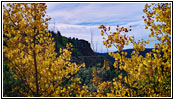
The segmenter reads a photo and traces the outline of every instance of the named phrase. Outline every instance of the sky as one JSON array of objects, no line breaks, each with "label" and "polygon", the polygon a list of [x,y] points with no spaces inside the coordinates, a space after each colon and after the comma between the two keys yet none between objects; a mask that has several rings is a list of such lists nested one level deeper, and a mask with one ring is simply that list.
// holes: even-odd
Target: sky
[{"label": "sky", "polygon": [[[136,40],[145,39],[143,40],[151,39],[147,36],[151,33],[150,32],[149,30],[145,30],[144,25],[145,25],[143,20],[142,17],[144,15],[143,10],[145,3],[47,3],[47,15],[51,17],[53,19],[47,23],[49,23],[49,30],[55,31],[60,31],[63,36],[69,37],[73,37],[86,40],[90,43],[91,43],[91,35],[93,38],[93,47],[91,44],[91,48],[96,52],[104,53],[105,52],[113,52],[118,50],[114,47],[112,47],[108,49],[104,46],[102,41],[103,41],[101,34],[100,36],[100,30],[96,28],[102,24],[106,26],[111,26],[111,31],[114,32],[117,25],[122,26],[129,27],[131,24],[132,28],[132,31],[126,34],[132,36],[134,36]],[[132,44],[124,47],[124,49],[125,49],[133,48]],[[152,48],[154,44],[155,43],[151,43],[145,47]]]}]

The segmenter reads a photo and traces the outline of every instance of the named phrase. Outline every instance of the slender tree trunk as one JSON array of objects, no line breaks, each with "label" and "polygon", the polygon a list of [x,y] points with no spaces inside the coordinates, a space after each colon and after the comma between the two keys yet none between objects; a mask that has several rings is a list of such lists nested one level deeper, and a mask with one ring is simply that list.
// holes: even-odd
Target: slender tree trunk
[{"label": "slender tree trunk", "polygon": [[33,52],[34,61],[35,71],[35,77],[36,89],[36,97],[40,96],[38,94],[38,86],[39,88],[38,83],[38,76],[37,72],[38,74],[37,69],[36,57],[35,50]]},{"label": "slender tree trunk", "polygon": [[[36,95],[34,96],[38,97],[39,96],[38,93],[39,88],[38,81],[38,75],[37,68],[36,55],[35,50],[33,50],[33,56],[34,60],[35,72],[35,76],[36,90]],[[34,41],[34,48],[35,46],[35,36],[34,39],[33,43]]]}]

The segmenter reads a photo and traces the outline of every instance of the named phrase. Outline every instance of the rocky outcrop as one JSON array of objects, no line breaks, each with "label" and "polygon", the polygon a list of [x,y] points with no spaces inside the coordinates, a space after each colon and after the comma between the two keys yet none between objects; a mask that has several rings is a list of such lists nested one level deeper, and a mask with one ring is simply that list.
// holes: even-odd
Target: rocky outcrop
[{"label": "rocky outcrop", "polygon": [[[95,54],[93,50],[92,50],[89,42],[85,40],[80,39],[79,41],[76,37],[76,39],[69,39],[69,43],[70,42],[73,44],[74,48],[79,49],[77,50],[81,53],[78,55],[76,56],[94,56]],[[74,54],[74,56],[75,56],[75,55]]]}]

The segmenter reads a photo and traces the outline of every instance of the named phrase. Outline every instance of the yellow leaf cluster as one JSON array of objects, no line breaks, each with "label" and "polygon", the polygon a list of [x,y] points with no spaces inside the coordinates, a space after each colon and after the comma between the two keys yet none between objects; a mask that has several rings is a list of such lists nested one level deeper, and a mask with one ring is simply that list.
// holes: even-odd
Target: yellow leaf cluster
[{"label": "yellow leaf cluster", "polygon": [[65,49],[60,49],[60,56],[56,57],[57,53],[55,51],[53,39],[51,33],[46,32],[48,26],[47,22],[52,18],[46,18],[45,13],[46,15],[46,11],[47,6],[43,3],[13,3],[11,4],[7,4],[7,6],[3,6],[3,26],[4,24],[3,33],[5,36],[5,41],[8,45],[3,47],[3,52],[7,58],[10,63],[10,68],[15,74],[16,78],[20,78],[24,82],[28,89],[29,90],[25,90],[21,89],[21,94],[28,96],[59,96],[62,91],[64,91],[64,87],[59,86],[62,82],[62,78],[70,78],[70,75],[74,75],[80,68],[86,66],[83,64],[79,65],[71,62],[71,53],[72,45],[68,43]]},{"label": "yellow leaf cluster", "polygon": [[[169,3],[154,3],[150,5],[146,4],[143,10],[143,12],[147,15],[142,17],[143,18],[146,25],[145,24],[145,29],[149,29],[151,32],[149,36],[154,38],[158,40],[159,42],[154,45],[155,48],[151,51],[153,52],[146,53],[145,57],[141,56],[139,52],[140,51],[144,51],[145,49],[146,44],[149,44],[149,40],[143,41],[145,40],[143,40],[136,42],[134,38],[135,37],[128,36],[124,33],[125,29],[126,28],[117,26],[116,31],[117,32],[111,32],[111,34],[108,34],[104,25],[99,26],[99,29],[102,29],[104,33],[108,36],[106,40],[102,43],[108,48],[112,46],[114,46],[118,49],[119,53],[109,53],[109,55],[116,59],[113,65],[116,70],[116,71],[121,70],[122,70],[126,71],[127,75],[125,76],[120,75],[118,76],[118,80],[113,79],[113,82],[114,88],[111,88],[112,94],[111,92],[107,93],[107,96],[113,96],[111,97],[120,96],[118,97],[127,96],[143,96],[152,97],[171,96],[171,62],[171,4]],[[127,58],[125,53],[121,51],[127,43],[127,45],[132,42],[134,50],[131,55],[131,58]],[[103,34],[100,36],[104,36]],[[98,87],[101,88],[101,86]],[[103,84],[105,83],[100,83]]]}]

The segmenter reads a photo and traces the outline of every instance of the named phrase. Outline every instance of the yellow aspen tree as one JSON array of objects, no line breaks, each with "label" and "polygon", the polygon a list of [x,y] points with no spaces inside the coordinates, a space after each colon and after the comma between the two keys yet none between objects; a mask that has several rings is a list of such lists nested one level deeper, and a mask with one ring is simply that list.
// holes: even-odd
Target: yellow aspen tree
[{"label": "yellow aspen tree", "polygon": [[[145,57],[141,56],[139,52],[140,51],[144,51],[145,49],[146,44],[149,44],[149,40],[141,40],[137,42],[135,40],[133,37],[127,35],[127,31],[131,30],[124,27],[119,27],[117,24],[116,32],[109,32],[110,28],[108,28],[103,25],[102,25],[97,28],[102,29],[101,34],[103,37],[105,33],[107,36],[107,38],[104,37],[105,41],[103,41],[104,45],[108,48],[112,46],[114,46],[118,49],[119,53],[109,53],[109,55],[116,59],[113,65],[115,67],[116,71],[119,70],[123,70],[127,72],[127,76],[123,77],[122,75],[118,76],[119,80],[117,80],[113,79],[113,83],[114,87],[111,91],[112,91],[112,93],[108,93],[107,96],[136,96],[159,97],[170,97],[171,95],[171,3],[154,3],[150,4],[146,4],[143,10],[143,11],[146,15],[147,16],[143,16],[144,21],[146,25],[145,24],[145,29],[150,29],[151,33],[150,32],[149,37],[151,37],[157,40],[159,42],[154,45],[154,49],[152,49],[152,52],[146,53]],[[126,58],[127,52],[123,52],[121,50],[125,47],[123,46],[128,45],[132,42],[134,50],[131,55],[131,58]],[[118,92],[113,92],[116,91]]]},{"label": "yellow aspen tree", "polygon": [[45,3],[9,3],[3,6],[3,33],[4,37],[3,39],[7,44],[7,46],[3,46],[3,50],[4,56],[8,59],[10,68],[14,73],[16,79],[21,79],[24,83],[28,89],[26,90],[22,89],[18,87],[14,87],[14,90],[19,88],[19,92],[25,96],[59,96],[60,92],[64,87],[59,86],[62,82],[62,78],[70,78],[70,76],[76,73],[84,64],[79,65],[71,62],[71,54],[70,50],[73,46],[71,44],[67,44],[65,49],[60,49],[60,56],[56,58],[56,54],[54,46],[53,38],[51,34],[47,32],[48,25],[47,23],[51,18],[46,15],[46,11],[47,7]]}]

